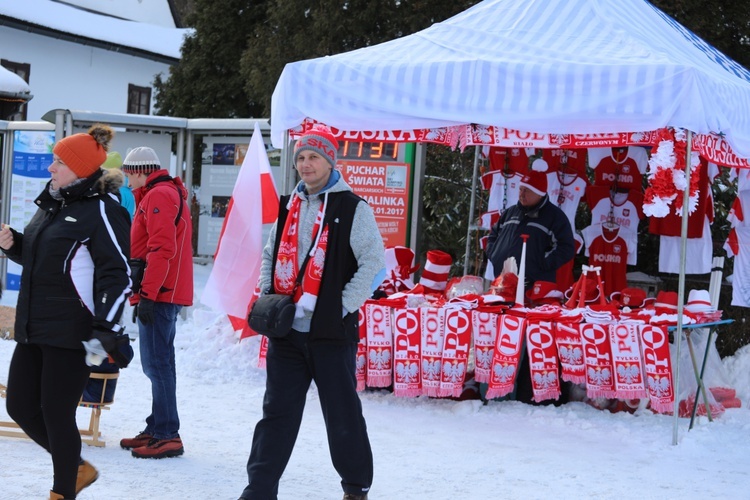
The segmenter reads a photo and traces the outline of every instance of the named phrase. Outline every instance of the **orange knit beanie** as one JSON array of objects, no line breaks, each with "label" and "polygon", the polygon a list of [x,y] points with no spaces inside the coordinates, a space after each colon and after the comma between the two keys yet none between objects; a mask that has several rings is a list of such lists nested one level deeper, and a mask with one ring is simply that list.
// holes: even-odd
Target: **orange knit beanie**
[{"label": "orange knit beanie", "polygon": [[107,125],[99,124],[93,124],[86,133],[79,133],[64,138],[54,146],[53,151],[79,178],[89,177],[98,170],[107,158],[107,152],[109,148],[109,144],[114,134],[113,129]]}]

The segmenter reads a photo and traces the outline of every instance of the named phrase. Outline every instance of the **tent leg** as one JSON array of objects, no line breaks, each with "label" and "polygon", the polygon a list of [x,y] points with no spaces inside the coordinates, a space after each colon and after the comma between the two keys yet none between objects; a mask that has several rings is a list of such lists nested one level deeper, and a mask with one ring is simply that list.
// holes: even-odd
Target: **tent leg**
[{"label": "tent leg", "polygon": [[475,154],[474,158],[472,180],[470,204],[469,217],[467,227],[467,233],[465,249],[465,254],[463,274],[467,276],[469,266],[471,238],[472,232],[476,230],[476,226],[474,224],[474,216],[476,193],[476,188],[478,173],[478,169],[480,154],[480,150],[481,146],[475,146]]},{"label": "tent leg", "polygon": [[[678,283],[677,326],[676,331],[681,338],[683,322],[683,313],[685,293],[685,271],[687,239],[689,196],[689,189],[685,189],[683,193],[683,197],[681,227],[680,270]],[[686,179],[690,179],[692,147],[692,132],[688,129],[686,141],[685,172]],[[678,436],[679,400],[675,397],[673,409],[673,445],[677,445]],[[673,387],[679,388],[679,361],[681,354],[681,342],[676,339],[676,357],[675,359]]]}]

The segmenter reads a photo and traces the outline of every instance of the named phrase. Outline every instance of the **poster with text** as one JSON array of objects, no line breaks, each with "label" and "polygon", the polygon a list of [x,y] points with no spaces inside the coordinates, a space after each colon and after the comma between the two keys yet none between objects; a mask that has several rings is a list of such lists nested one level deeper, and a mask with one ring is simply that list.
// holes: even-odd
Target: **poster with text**
[{"label": "poster with text", "polygon": [[337,169],[341,172],[344,179],[352,188],[354,192],[366,200],[372,208],[385,246],[407,246],[407,234],[409,211],[410,180],[411,176],[409,163],[373,161],[345,159],[337,162]]},{"label": "poster with text", "polygon": [[[54,131],[14,131],[12,172],[10,193],[9,217],[8,221],[3,221],[21,233],[37,210],[37,206],[34,202],[52,176],[47,169],[53,160],[52,150],[55,136]],[[22,266],[8,260],[6,281],[5,285],[8,290],[19,290]]]}]

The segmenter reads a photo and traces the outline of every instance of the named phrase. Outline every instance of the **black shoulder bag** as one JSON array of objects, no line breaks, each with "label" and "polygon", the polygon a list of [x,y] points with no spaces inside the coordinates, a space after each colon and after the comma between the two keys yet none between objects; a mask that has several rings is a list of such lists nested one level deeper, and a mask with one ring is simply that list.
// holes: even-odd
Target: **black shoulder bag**
[{"label": "black shoulder bag", "polygon": [[251,329],[262,335],[272,338],[281,338],[286,336],[291,330],[296,308],[293,299],[297,289],[300,286],[302,277],[309,259],[309,251],[297,276],[291,295],[279,294],[274,293],[262,295],[256,300],[249,314],[248,323]]},{"label": "black shoulder bag", "polygon": [[248,317],[248,323],[251,329],[262,335],[272,338],[281,338],[286,336],[291,330],[296,308],[293,298],[300,284],[310,257],[310,253],[317,237],[316,233],[304,261],[298,272],[294,287],[291,295],[278,294],[274,293],[262,295],[255,301]]}]

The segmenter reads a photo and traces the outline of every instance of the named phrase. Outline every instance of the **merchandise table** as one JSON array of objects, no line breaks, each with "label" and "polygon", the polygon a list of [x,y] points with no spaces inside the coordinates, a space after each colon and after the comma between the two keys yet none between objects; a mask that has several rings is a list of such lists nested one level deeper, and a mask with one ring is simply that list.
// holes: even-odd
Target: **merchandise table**
[{"label": "merchandise table", "polygon": [[[695,416],[698,406],[698,397],[702,395],[706,409],[709,421],[712,421],[710,406],[703,380],[710,347],[713,334],[717,332],[719,327],[733,323],[733,319],[727,319],[718,321],[706,323],[698,323],[686,325],[682,325],[688,347],[695,376],[698,387],[697,387],[691,414],[689,429],[693,428]],[[705,328],[708,330],[708,336],[706,342],[706,347],[704,352],[700,370],[698,368],[690,334],[693,330]],[[670,326],[667,330],[671,333],[677,331],[677,326]]]}]

